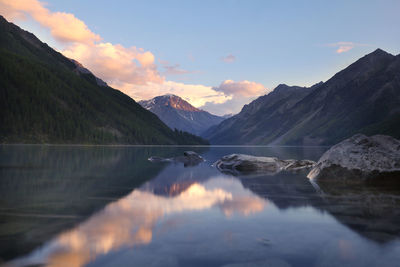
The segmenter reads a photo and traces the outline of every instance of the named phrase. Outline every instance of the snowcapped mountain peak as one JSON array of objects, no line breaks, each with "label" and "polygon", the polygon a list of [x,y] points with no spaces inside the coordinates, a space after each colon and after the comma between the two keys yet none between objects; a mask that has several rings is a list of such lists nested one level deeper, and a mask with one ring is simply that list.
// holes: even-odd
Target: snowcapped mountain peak
[{"label": "snowcapped mountain peak", "polygon": [[170,107],[179,110],[189,111],[196,112],[201,112],[201,110],[196,108],[186,101],[180,97],[173,94],[165,94],[167,95],[158,96],[152,99],[138,102],[142,105],[142,106],[148,109],[155,105],[169,106]]},{"label": "snowcapped mountain peak", "polygon": [[139,101],[139,104],[148,110],[154,113],[166,124],[172,129],[176,129],[186,131],[198,135],[200,134],[210,127],[221,122],[224,118],[209,113],[193,106],[185,100],[180,97],[173,94],[165,94],[167,95],[158,96],[148,100]]}]

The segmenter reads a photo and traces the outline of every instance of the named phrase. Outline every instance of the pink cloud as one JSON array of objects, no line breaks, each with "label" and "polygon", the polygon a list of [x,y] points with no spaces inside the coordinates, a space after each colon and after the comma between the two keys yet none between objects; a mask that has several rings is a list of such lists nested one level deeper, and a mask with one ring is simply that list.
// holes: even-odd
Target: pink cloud
[{"label": "pink cloud", "polygon": [[224,80],[218,87],[214,87],[212,88],[216,91],[222,92],[227,95],[230,95],[246,97],[257,96],[255,95],[265,94],[267,89],[262,84],[245,80],[236,82],[232,80]]},{"label": "pink cloud", "polygon": [[68,57],[76,59],[95,74],[103,79],[110,84],[121,82],[141,85],[150,82],[157,83],[161,83],[165,80],[159,73],[154,62],[154,55],[148,51],[134,47],[126,48],[118,44],[115,45],[110,43],[99,43],[88,45],[78,43],[70,46],[62,52]]},{"label": "pink cloud", "polygon": [[336,49],[336,53],[340,54],[343,53],[347,52],[356,47],[363,46],[369,46],[366,44],[357,43],[351,42],[335,42],[337,43],[332,43],[325,45],[331,47],[335,47]]},{"label": "pink cloud", "polygon": [[355,44],[351,42],[339,42],[334,44],[334,45],[339,48],[337,48],[336,53],[342,53],[347,52],[354,48],[355,46]]},{"label": "pink cloud", "polygon": [[226,56],[221,58],[222,61],[226,63],[233,63],[236,59],[236,57],[234,55],[230,54]]},{"label": "pink cloud", "polygon": [[348,45],[344,46],[339,46],[339,48],[335,51],[340,54],[341,53],[347,52],[355,47],[352,45]]},{"label": "pink cloud", "polygon": [[0,12],[5,15],[7,19],[12,20],[24,18],[26,14],[28,14],[43,26],[49,29],[53,37],[57,40],[63,42],[80,42],[89,43],[101,40],[101,37],[89,30],[86,24],[82,21],[78,19],[72,14],[61,12],[52,12],[43,6],[44,4],[36,0],[0,0]]},{"label": "pink cloud", "polygon": [[164,60],[158,60],[164,69],[165,69],[164,74],[167,75],[180,75],[194,73],[193,71],[189,71],[181,68],[180,64],[177,64],[171,65],[168,61]]},{"label": "pink cloud", "polygon": [[101,42],[102,38],[90,30],[85,23],[77,18],[72,14],[61,12],[52,12],[43,5],[45,4],[37,0],[0,0],[0,12],[6,14],[7,18],[12,20],[24,18],[30,16],[44,27],[50,30],[51,35],[58,41],[64,44],[65,48],[61,52],[66,56],[76,60],[82,64],[96,75],[110,84],[119,82],[143,85],[149,82],[156,83],[162,83],[164,79],[157,70],[154,55],[150,52],[133,46],[127,48],[119,44],[113,44],[106,42]]},{"label": "pink cloud", "polygon": [[167,75],[179,75],[192,73],[193,72],[180,68],[180,64],[174,64],[176,65],[165,66],[163,67],[167,70],[164,73]]},{"label": "pink cloud", "polygon": [[[104,81],[135,99],[146,99],[167,93],[173,93],[181,96],[188,100],[196,106],[202,106],[206,103],[211,103],[216,105],[225,103],[235,97],[240,98],[262,94],[266,90],[263,85],[247,81],[234,82],[229,80],[222,83],[219,87],[214,87],[196,84],[186,84],[166,80],[162,74],[167,75],[187,74],[192,72],[181,68],[179,64],[172,65],[166,61],[158,60],[165,70],[161,75],[157,68],[154,54],[149,51],[134,46],[128,47],[103,41],[101,36],[91,31],[85,23],[72,14],[63,12],[53,12],[47,8],[43,2],[36,0],[0,0],[0,13],[5,15],[7,19],[12,21],[31,18],[38,22],[44,28],[48,29],[52,37],[62,45],[61,52],[66,56],[76,60]],[[236,58],[231,54],[222,59],[228,63],[234,62]],[[189,58],[194,59],[190,53]]]}]

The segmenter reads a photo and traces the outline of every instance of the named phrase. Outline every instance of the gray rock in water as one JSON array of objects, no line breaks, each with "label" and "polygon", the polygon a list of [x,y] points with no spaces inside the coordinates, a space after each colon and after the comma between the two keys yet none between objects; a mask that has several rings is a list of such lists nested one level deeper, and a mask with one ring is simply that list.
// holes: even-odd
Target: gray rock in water
[{"label": "gray rock in water", "polygon": [[235,174],[261,173],[266,174],[273,175],[280,172],[284,170],[289,171],[297,171],[303,169],[312,168],[315,164],[315,162],[310,160],[295,160],[291,159],[287,160],[282,160],[275,157],[258,157],[249,155],[239,154],[231,154],[223,157],[214,164],[220,171]]},{"label": "gray rock in water", "polygon": [[309,160],[296,160],[290,159],[288,160],[283,160],[283,161],[286,165],[285,164],[284,170],[289,171],[296,171],[306,169],[310,169],[314,167],[316,163],[315,161]]},{"label": "gray rock in water", "polygon": [[172,160],[172,158],[166,158],[155,156],[150,156],[152,157],[148,158],[149,161],[154,162],[171,162]]},{"label": "gray rock in water", "polygon": [[184,166],[194,166],[204,161],[204,159],[199,155],[195,152],[191,151],[185,151],[182,156],[175,157],[171,158],[164,158],[156,156],[153,156],[147,159],[150,161],[153,162],[179,162],[184,164]]},{"label": "gray rock in water", "polygon": [[310,172],[307,177],[316,182],[334,182],[341,181],[347,183],[355,183],[387,181],[396,181],[400,182],[400,141],[389,136],[379,135],[368,137],[361,134],[357,134],[352,137],[347,139],[332,147],[324,153],[316,165]]}]

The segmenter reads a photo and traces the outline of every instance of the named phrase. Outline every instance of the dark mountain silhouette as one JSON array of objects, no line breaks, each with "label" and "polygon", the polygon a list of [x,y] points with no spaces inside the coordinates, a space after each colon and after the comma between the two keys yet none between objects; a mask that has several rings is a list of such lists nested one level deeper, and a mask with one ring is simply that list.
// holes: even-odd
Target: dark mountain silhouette
[{"label": "dark mountain silhouette", "polygon": [[244,107],[240,113],[226,120],[202,134],[214,144],[260,144],[283,145],[329,145],[334,144],[357,133],[371,134],[385,134],[400,138],[400,55],[394,56],[378,48],[377,50],[363,57],[343,70],[339,72],[326,82],[317,84],[309,88],[303,88],[295,86],[279,85],[272,93],[260,97]]}]

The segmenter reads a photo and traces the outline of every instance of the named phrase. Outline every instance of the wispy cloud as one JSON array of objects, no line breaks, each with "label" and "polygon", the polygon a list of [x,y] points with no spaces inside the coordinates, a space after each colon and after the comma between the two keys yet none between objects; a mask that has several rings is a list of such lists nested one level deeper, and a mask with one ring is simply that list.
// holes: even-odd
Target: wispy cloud
[{"label": "wispy cloud", "polygon": [[192,72],[181,68],[179,63],[174,65],[166,66],[163,67],[166,69],[164,73],[166,75],[179,75],[192,73]]},{"label": "wispy cloud", "polygon": [[336,53],[340,54],[343,53],[347,52],[356,47],[363,46],[369,46],[366,44],[357,43],[351,42],[338,42],[334,43],[326,44],[326,46],[331,47],[337,48],[336,49]]},{"label": "wispy cloud", "polygon": [[222,57],[221,58],[222,61],[226,63],[232,63],[236,61],[236,57],[234,55],[230,54],[229,55]]},{"label": "wispy cloud", "polygon": [[267,89],[262,84],[250,81],[245,80],[236,82],[232,80],[225,80],[218,86],[213,88],[215,91],[222,92],[227,95],[241,96],[246,97],[250,97],[259,95],[263,93],[266,93]]},{"label": "wispy cloud", "polygon": [[165,70],[163,73],[163,74],[168,75],[182,75],[187,74],[194,73],[197,71],[191,71],[181,68],[180,64],[171,64],[167,61],[163,60],[159,60],[160,63]]},{"label": "wispy cloud", "polygon": [[[85,22],[70,13],[52,11],[47,8],[45,3],[38,0],[0,0],[0,11],[8,20],[15,21],[26,19],[32,19],[38,22],[43,28],[47,29],[60,46],[58,48],[65,56],[77,60],[97,76],[105,81],[111,86],[118,89],[136,100],[147,99],[161,94],[171,93],[181,96],[197,107],[202,106],[207,103],[218,109],[219,104],[223,110],[222,104],[233,99],[244,100],[266,91],[263,85],[248,81],[235,82],[230,80],[224,81],[220,86],[214,87],[197,84],[188,84],[165,80],[165,75],[180,75],[194,72],[183,69],[179,64],[170,64],[166,61],[158,60],[161,65],[157,66],[154,54],[144,49],[133,46],[129,47],[104,41],[102,37],[89,29]],[[230,54],[222,58],[223,62],[231,63],[236,60],[234,55]],[[193,55],[189,54],[189,59],[194,60]],[[158,67],[162,67],[164,71],[159,72]]]}]

